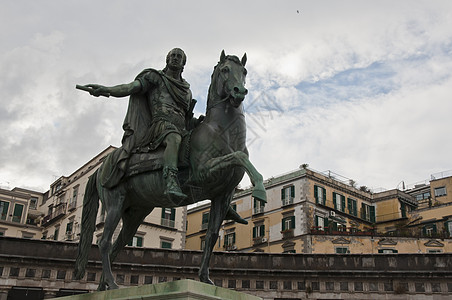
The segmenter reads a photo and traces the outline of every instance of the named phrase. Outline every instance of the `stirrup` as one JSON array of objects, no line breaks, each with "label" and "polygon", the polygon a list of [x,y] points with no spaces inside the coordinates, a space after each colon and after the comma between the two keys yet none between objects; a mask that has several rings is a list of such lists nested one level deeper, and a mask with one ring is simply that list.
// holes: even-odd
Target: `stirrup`
[{"label": "stirrup", "polygon": [[177,178],[177,176],[178,168],[164,167],[163,172],[163,177],[165,178],[166,184],[166,188],[164,194],[164,195],[169,196],[172,201],[180,201],[186,199],[188,196],[183,193],[180,187]]}]

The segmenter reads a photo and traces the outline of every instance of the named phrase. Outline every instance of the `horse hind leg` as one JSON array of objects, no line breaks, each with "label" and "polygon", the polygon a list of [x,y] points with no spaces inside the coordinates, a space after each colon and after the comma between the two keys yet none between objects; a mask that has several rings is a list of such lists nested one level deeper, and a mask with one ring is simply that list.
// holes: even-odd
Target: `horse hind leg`
[{"label": "horse hind leg", "polygon": [[[123,225],[120,232],[111,249],[110,256],[110,266],[116,258],[119,253],[132,239],[145,217],[151,213],[153,209],[145,209],[141,207],[133,207],[126,210],[125,211],[122,217]],[[100,281],[102,283],[106,283],[103,272]]]},{"label": "horse hind leg", "polygon": [[99,284],[98,290],[113,289],[117,289],[118,287],[114,279],[111,268],[110,259],[110,255],[112,244],[111,240],[114,232],[121,218],[122,206],[125,198],[124,194],[118,191],[116,192],[108,193],[104,199],[108,199],[110,201],[115,201],[112,205],[106,207],[106,216],[104,228],[102,236],[99,242],[99,248],[101,256],[102,264],[102,279]]}]

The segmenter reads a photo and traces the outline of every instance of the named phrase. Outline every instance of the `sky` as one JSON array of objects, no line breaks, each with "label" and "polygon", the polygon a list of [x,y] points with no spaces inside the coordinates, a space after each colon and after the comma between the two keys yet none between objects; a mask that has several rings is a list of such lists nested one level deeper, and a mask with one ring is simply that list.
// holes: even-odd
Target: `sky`
[{"label": "sky", "polygon": [[[241,57],[247,53],[247,88],[249,92],[244,102],[247,124],[247,140],[251,163],[267,178],[291,171],[306,163],[315,171],[330,170],[374,190],[400,188],[402,180],[407,186],[428,180],[431,174],[452,170],[452,117],[452,1],[447,1],[179,1],[73,1],[44,0],[40,1],[0,1],[0,188],[20,187],[45,192],[59,176],[68,176],[110,145],[119,147],[123,131],[121,127],[127,108],[128,98],[96,98],[75,88],[76,84],[98,83],[108,86],[131,82],[140,71],[149,67],[161,69],[165,66],[165,55],[174,47],[181,47],[188,57],[183,76],[190,83],[194,98],[198,100],[195,115],[205,114],[207,92],[213,67],[218,62],[221,51]],[[246,178],[241,185],[249,185]]]}]

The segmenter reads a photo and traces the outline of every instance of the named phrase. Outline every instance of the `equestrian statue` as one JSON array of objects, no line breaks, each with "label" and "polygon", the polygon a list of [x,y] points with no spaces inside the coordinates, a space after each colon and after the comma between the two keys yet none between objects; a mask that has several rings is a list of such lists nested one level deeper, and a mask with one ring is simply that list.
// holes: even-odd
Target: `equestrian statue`
[{"label": "equestrian statue", "polygon": [[[247,172],[253,187],[252,197],[267,202],[262,176],[249,160],[246,145],[246,128],[244,112],[242,103],[248,91],[245,87],[246,69],[246,54],[240,59],[236,56],[221,53],[219,62],[214,68],[208,93],[206,115],[198,118],[193,117],[193,111],[196,101],[192,97],[189,84],[181,77],[186,61],[186,55],[180,48],[170,50],[166,58],[166,66],[163,70],[145,69],[131,83],[108,87],[96,84],[76,85],[78,89],[88,91],[92,96],[117,97],[130,96],[128,109],[123,125],[124,133],[121,146],[109,154],[102,165],[88,180],[83,203],[81,230],[75,273],[77,279],[83,278],[88,260],[88,253],[92,243],[100,201],[106,214],[103,232],[98,243],[102,262],[102,274],[98,290],[118,288],[112,273],[111,264],[119,253],[132,239],[143,220],[155,208],[166,208],[184,206],[204,200],[211,200],[210,216],[199,274],[200,282],[213,284],[209,277],[209,264],[222,222],[229,219],[244,224],[248,223],[232,209],[230,204],[237,186]],[[117,238],[112,244],[112,236],[122,218],[122,228]]]}]

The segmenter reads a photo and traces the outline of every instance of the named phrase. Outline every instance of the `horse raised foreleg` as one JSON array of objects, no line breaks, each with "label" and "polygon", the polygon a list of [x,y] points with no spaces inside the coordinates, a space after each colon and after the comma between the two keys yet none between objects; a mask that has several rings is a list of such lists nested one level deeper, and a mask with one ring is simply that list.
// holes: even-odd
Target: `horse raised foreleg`
[{"label": "horse raised foreleg", "polygon": [[[110,289],[117,289],[118,287],[114,279],[111,268],[110,259],[110,253],[112,244],[111,240],[114,232],[121,218],[122,205],[124,201],[124,195],[119,193],[112,193],[103,199],[108,199],[108,201],[115,201],[116,203],[110,207],[107,207],[106,212],[107,213],[105,221],[104,230],[101,238],[99,244],[99,248],[101,256],[102,264],[102,277],[104,280],[99,283],[98,290],[104,290],[107,286],[109,290]],[[113,198],[112,195],[118,196]]]},{"label": "horse raised foreleg", "polygon": [[252,196],[262,201],[266,202],[266,194],[265,189],[263,183],[263,177],[249,160],[248,155],[241,151],[237,151],[223,156],[213,158],[207,161],[203,167],[201,171],[203,178],[215,177],[216,173],[218,173],[225,169],[235,166],[243,167],[249,177],[251,182],[254,186]]},{"label": "horse raised foreleg", "polygon": [[200,268],[199,273],[199,277],[200,281],[209,284],[213,284],[209,277],[209,266],[212,253],[214,247],[217,240],[220,227],[225,217],[229,207],[230,202],[232,198],[232,194],[225,196],[216,198],[211,201],[211,205],[209,222],[205,242],[205,248],[203,254]]}]

